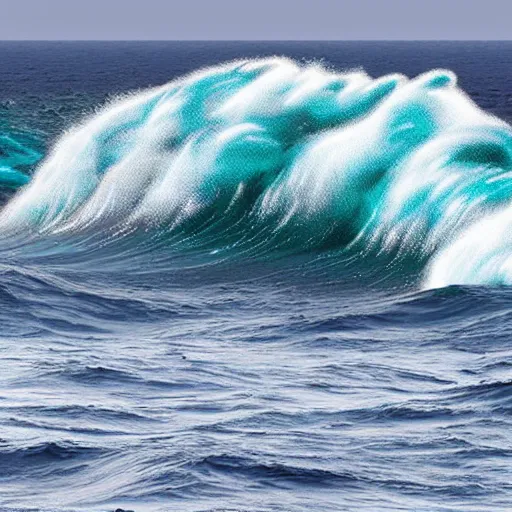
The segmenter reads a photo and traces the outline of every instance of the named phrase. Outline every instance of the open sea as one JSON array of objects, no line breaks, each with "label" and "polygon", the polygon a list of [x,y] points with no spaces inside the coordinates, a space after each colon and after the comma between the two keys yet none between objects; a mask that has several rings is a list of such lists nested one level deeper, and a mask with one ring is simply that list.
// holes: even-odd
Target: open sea
[{"label": "open sea", "polygon": [[512,42],[0,42],[0,512],[86,512],[287,512],[326,511],[506,512],[512,510],[512,130]]}]

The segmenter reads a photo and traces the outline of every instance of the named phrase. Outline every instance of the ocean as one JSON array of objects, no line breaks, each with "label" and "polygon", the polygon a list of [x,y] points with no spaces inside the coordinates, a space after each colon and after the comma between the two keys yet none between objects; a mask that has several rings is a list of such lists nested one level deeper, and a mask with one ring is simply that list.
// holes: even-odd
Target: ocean
[{"label": "ocean", "polygon": [[431,512],[512,511],[512,80],[512,42],[0,42],[0,510],[55,512],[173,511],[186,512],[426,511]]}]

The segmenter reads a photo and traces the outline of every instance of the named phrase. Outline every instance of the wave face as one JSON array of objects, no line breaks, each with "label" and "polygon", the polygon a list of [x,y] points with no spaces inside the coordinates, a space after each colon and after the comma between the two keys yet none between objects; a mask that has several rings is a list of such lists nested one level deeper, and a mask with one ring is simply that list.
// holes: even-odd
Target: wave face
[{"label": "wave face", "polygon": [[[118,99],[66,133],[38,168],[31,182],[6,205],[0,216],[0,231],[7,237],[30,234],[39,238],[94,236],[97,247],[130,236],[133,245],[130,254],[148,250],[147,239],[178,236],[190,240],[194,247],[210,244],[214,253],[229,249],[241,252],[258,246],[263,254],[283,248],[299,251],[331,247],[403,255],[425,264],[424,281],[427,287],[477,283],[508,283],[512,281],[511,242],[508,228],[512,214],[509,204],[512,191],[512,131],[508,124],[482,111],[456,85],[456,77],[450,71],[434,70],[410,80],[400,75],[390,75],[374,80],[361,71],[336,73],[317,64],[301,65],[287,58],[238,61],[201,71],[162,86]],[[10,166],[0,168],[0,181],[12,179],[15,186],[23,185],[23,178]],[[484,232],[488,238],[484,246],[481,242]]]}]

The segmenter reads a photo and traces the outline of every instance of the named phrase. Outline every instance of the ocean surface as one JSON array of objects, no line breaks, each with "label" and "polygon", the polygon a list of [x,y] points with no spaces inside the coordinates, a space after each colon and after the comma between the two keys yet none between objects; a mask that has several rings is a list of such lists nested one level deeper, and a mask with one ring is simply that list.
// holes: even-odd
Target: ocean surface
[{"label": "ocean surface", "polygon": [[512,127],[512,42],[189,42],[0,42],[0,511],[171,511],[264,512],[349,511],[512,511]]}]

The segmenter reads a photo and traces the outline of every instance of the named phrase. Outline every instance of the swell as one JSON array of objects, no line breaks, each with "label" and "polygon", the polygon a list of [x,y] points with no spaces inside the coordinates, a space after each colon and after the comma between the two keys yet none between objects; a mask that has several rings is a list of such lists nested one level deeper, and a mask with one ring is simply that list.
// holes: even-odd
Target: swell
[{"label": "swell", "polygon": [[[158,88],[120,98],[62,136],[26,186],[2,209],[0,220],[3,247],[17,254],[50,239],[41,254],[77,257],[114,262],[150,260],[160,248],[164,254],[208,255],[213,260],[236,256],[269,257],[280,254],[336,249],[355,254],[387,254],[414,261],[421,269],[425,286],[438,287],[451,284],[506,283],[512,282],[510,225],[512,181],[512,130],[508,124],[480,110],[458,87],[453,73],[436,69],[410,80],[401,75],[390,75],[374,80],[361,71],[338,73],[316,64],[301,65],[283,58],[236,62],[198,72]],[[6,186],[22,187],[24,177],[0,176]],[[11,164],[6,174],[20,172]]]}]

